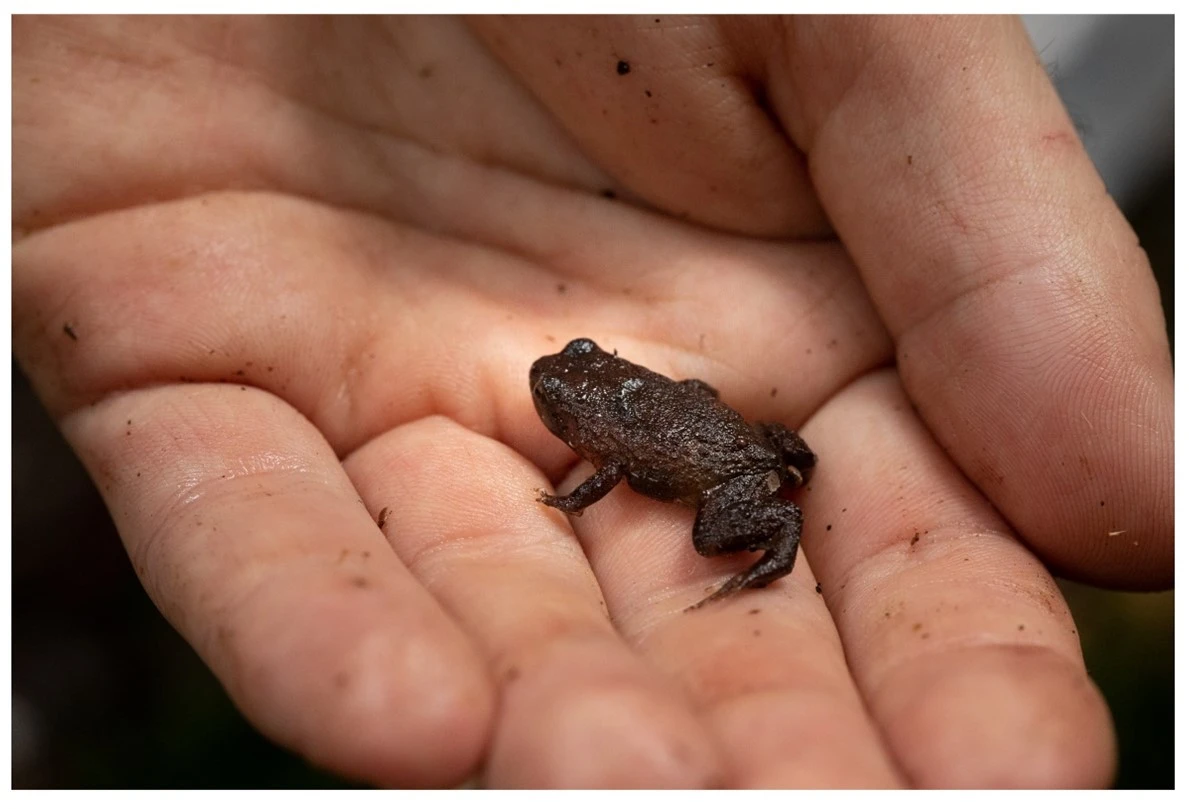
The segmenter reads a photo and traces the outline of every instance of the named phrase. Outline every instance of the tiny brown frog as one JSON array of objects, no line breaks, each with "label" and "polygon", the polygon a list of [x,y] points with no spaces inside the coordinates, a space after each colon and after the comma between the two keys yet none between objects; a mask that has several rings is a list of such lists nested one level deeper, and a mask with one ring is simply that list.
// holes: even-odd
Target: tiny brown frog
[{"label": "tiny brown frog", "polygon": [[801,509],[777,495],[782,484],[802,485],[816,463],[816,456],[796,432],[778,423],[751,423],[719,400],[716,389],[697,379],[675,381],[600,349],[592,340],[581,338],[571,341],[560,353],[539,358],[531,367],[529,378],[535,408],[549,430],[595,467],[595,473],[566,496],[540,495],[539,501],[575,516],[610,492],[622,478],[637,492],[658,500],[682,502],[698,508],[692,536],[695,549],[703,556],[746,550],[765,552],[749,569],[733,577],[692,609],[747,587],[761,587],[788,574],[793,567],[802,527]]}]

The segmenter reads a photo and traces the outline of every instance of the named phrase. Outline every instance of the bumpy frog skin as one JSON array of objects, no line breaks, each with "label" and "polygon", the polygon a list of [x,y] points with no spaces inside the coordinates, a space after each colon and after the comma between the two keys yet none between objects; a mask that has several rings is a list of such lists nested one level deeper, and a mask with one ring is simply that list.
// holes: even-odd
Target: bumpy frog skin
[{"label": "bumpy frog skin", "polygon": [[802,527],[801,510],[777,494],[783,484],[802,485],[817,459],[798,433],[778,423],[751,423],[719,400],[715,389],[698,379],[675,381],[601,350],[592,340],[581,338],[571,341],[560,353],[539,358],[531,367],[529,378],[535,408],[549,430],[595,467],[595,473],[566,496],[540,495],[539,501],[575,516],[607,494],[623,478],[637,492],[658,500],[683,502],[698,509],[693,531],[694,548],[703,556],[739,551],[765,551],[760,560],[693,607],[698,607],[746,587],[762,587],[792,571]]}]

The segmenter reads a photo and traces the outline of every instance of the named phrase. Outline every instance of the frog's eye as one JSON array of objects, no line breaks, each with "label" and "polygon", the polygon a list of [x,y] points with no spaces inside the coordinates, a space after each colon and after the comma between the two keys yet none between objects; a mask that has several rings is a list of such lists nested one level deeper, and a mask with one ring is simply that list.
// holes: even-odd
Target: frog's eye
[{"label": "frog's eye", "polygon": [[543,395],[554,398],[565,389],[565,385],[558,377],[546,376],[540,378],[534,386],[532,391],[535,396]]},{"label": "frog's eye", "polygon": [[598,346],[591,340],[587,338],[578,338],[569,342],[562,351],[563,355],[574,356],[587,354],[598,350]]}]

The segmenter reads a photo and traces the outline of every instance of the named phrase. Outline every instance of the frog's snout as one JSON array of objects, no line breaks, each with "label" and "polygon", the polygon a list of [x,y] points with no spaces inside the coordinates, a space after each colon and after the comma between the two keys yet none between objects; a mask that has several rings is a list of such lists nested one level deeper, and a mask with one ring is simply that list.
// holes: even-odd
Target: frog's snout
[{"label": "frog's snout", "polygon": [[530,370],[529,376],[531,395],[535,409],[547,428],[556,434],[557,430],[557,423],[548,390],[550,386],[548,382],[550,378],[538,364],[534,364]]},{"label": "frog's snout", "polygon": [[530,368],[529,380],[532,398],[537,402],[542,403],[548,401],[547,390],[548,386],[546,382],[549,378],[539,361]]}]

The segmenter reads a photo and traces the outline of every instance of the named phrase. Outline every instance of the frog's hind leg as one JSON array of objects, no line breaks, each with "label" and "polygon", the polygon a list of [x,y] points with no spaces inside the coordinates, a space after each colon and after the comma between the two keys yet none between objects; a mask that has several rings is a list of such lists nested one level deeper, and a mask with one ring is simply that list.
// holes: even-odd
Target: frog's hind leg
[{"label": "frog's hind leg", "polygon": [[709,556],[745,550],[765,550],[763,556],[747,570],[731,578],[712,594],[688,609],[695,609],[744,588],[761,587],[788,574],[793,568],[802,528],[802,513],[796,505],[780,498],[773,493],[767,476],[753,476],[732,480],[712,490],[703,501],[695,521],[693,536],[695,548],[700,555]]},{"label": "frog's hind leg", "polygon": [[816,464],[816,456],[799,434],[781,423],[759,423],[758,427],[772,445],[780,454],[788,476],[788,481],[797,487],[808,480],[811,470]]}]

